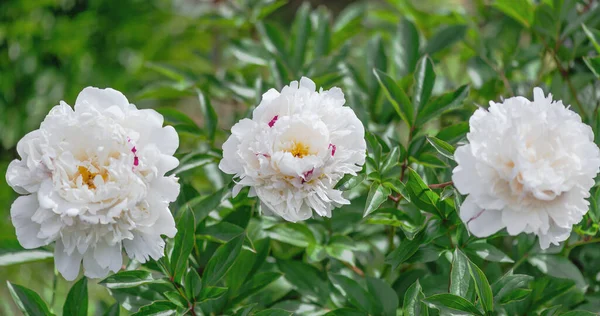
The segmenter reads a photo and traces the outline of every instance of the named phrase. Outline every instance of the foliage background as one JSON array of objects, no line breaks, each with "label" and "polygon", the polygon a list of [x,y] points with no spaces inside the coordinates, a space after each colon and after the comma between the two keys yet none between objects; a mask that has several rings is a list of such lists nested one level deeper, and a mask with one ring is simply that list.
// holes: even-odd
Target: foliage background
[{"label": "foliage background", "polygon": [[[502,232],[482,241],[468,236],[456,213],[462,199],[451,186],[429,190],[425,184],[448,182],[454,162],[449,157],[468,129],[466,122],[476,107],[514,95],[531,96],[533,87],[540,86],[576,109],[598,134],[600,97],[600,6],[593,0],[492,1],[460,0],[313,1],[255,0],[46,0],[32,1],[7,0],[0,2],[0,174],[16,156],[15,144],[25,133],[37,128],[49,109],[63,99],[72,105],[78,92],[87,85],[118,88],[137,106],[156,108],[181,132],[180,150],[182,194],[172,208],[177,217],[191,216],[185,209],[192,209],[197,224],[190,259],[167,258],[193,267],[206,283],[209,258],[217,258],[220,244],[237,254],[225,276],[212,284],[229,289],[212,303],[199,303],[199,296],[186,292],[180,297],[165,297],[152,292],[158,281],[109,294],[106,287],[90,279],[88,314],[101,315],[116,301],[131,302],[143,295],[167,301],[181,311],[191,303],[208,314],[232,313],[239,307],[255,304],[254,312],[271,307],[316,316],[343,307],[333,315],[367,314],[432,314],[461,302],[456,296],[464,297],[480,313],[488,311],[490,293],[496,313],[555,315],[575,309],[600,312],[600,250],[598,232],[597,188],[592,189],[591,211],[565,244],[542,252],[532,236],[511,237]],[[354,203],[335,211],[332,219],[316,218],[298,225],[258,216],[255,201],[244,196],[232,200],[228,194],[230,179],[216,169],[221,145],[231,125],[248,114],[268,88],[277,88],[307,75],[326,89],[338,85],[369,131],[369,162],[363,173],[345,184]],[[3,180],[0,184],[0,315],[19,314],[7,288],[6,280],[34,290],[59,315],[72,284],[54,276],[52,259],[42,250],[24,264],[9,260],[26,260],[16,241],[8,210],[16,196]],[[153,272],[154,279],[177,272],[153,263],[138,268],[133,262],[127,268]],[[412,296],[426,299],[427,304],[410,304]],[[123,303],[122,314],[138,307]],[[487,280],[480,285],[477,265]],[[451,292],[455,297],[438,297],[433,295]],[[520,277],[502,277],[509,270]],[[180,279],[183,290],[189,291],[189,284]],[[255,284],[256,288],[242,288],[242,284]],[[491,293],[485,292],[489,280]]]}]

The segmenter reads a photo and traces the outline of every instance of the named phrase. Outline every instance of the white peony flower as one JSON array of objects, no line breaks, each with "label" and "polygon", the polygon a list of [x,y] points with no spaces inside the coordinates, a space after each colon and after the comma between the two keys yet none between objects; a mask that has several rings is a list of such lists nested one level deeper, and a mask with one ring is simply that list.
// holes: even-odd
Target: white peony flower
[{"label": "white peony flower", "polygon": [[475,236],[486,237],[506,227],[509,234],[532,233],[538,236],[541,248],[548,248],[551,243],[557,245],[568,238],[573,225],[579,222],[588,210],[589,204],[586,200],[600,166],[600,151],[594,142],[592,129],[582,122],[579,115],[565,107],[561,101],[552,102],[552,96],[545,97],[541,88],[534,88],[534,102],[522,97],[513,97],[501,103],[490,102],[489,110],[478,109],[470,119],[470,131],[467,135],[470,144],[459,147],[454,154],[458,165],[453,171],[454,186],[463,194],[469,194],[460,208],[460,217]]},{"label": "white peony flower", "polygon": [[265,211],[274,213],[289,221],[295,222],[311,218],[313,209],[318,215],[330,217],[333,208],[350,202],[342,196],[342,192],[333,188],[338,181],[346,174],[356,174],[365,162],[366,144],[364,138],[364,127],[351,108],[343,106],[346,101],[340,88],[316,91],[315,83],[304,76],[299,82],[294,81],[279,92],[273,89],[266,92],[261,102],[254,111],[252,119],[243,119],[232,127],[232,134],[223,145],[223,158],[218,166],[221,170],[239,179],[233,190],[234,197],[245,186],[250,186],[250,196],[258,196]]},{"label": "white peony flower", "polygon": [[54,256],[57,269],[68,280],[76,279],[82,260],[86,276],[94,278],[106,276],[109,271],[118,271],[122,265],[122,247],[130,257],[144,263],[150,257],[157,259],[163,256],[164,243],[161,234],[173,237],[176,233],[174,220],[168,208],[170,202],[175,200],[179,192],[178,179],[173,176],[165,177],[165,173],[178,165],[178,161],[173,155],[178,146],[178,135],[172,127],[162,127],[164,117],[153,110],[139,110],[117,90],[87,87],[78,95],[74,110],[64,102],[54,107],[38,129],[24,136],[16,146],[21,159],[10,162],[6,176],[7,182],[17,192],[25,195],[18,198],[11,207],[11,216],[19,242],[26,248],[36,248],[56,241]]}]

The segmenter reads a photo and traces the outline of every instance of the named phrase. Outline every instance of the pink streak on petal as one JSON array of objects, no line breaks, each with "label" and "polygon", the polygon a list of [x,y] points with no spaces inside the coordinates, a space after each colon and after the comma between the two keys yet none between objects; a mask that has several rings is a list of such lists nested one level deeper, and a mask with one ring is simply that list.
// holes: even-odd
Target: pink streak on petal
[{"label": "pink streak on petal", "polygon": [[268,127],[273,127],[278,118],[278,115],[275,115],[268,124],[270,126]]},{"label": "pink streak on petal", "polygon": [[334,156],[336,151],[336,145],[332,144],[329,144],[329,149],[331,149],[331,156]]},{"label": "pink streak on petal", "polygon": [[313,174],[314,170],[314,168],[312,168],[312,169],[308,171],[303,173],[303,177],[302,182],[303,183],[307,182],[308,177],[309,177]]},{"label": "pink streak on petal", "polygon": [[134,158],[134,166],[138,166],[139,164],[139,159],[136,155]]}]

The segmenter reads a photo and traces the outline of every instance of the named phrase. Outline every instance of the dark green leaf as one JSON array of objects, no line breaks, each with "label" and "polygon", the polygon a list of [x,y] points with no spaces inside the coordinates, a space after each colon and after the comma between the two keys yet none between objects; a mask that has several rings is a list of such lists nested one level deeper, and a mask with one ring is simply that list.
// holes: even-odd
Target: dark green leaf
[{"label": "dark green leaf", "polygon": [[458,255],[459,250],[457,248],[454,252],[450,276],[450,293],[467,299],[467,295],[471,282],[471,277],[469,271],[469,263],[465,256]]},{"label": "dark green leaf", "polygon": [[514,290],[507,293],[499,302],[499,304],[507,304],[518,301],[523,300],[529,296],[533,290],[529,289],[523,289],[517,288],[519,289],[514,289]]},{"label": "dark green leaf", "polygon": [[415,73],[414,78],[413,104],[417,113],[418,113],[420,109],[424,107],[427,102],[428,102],[432,92],[436,77],[436,75],[433,67],[433,63],[428,56],[424,56],[419,62]]},{"label": "dark green leaf", "polygon": [[282,309],[267,309],[254,314],[254,316],[289,316],[293,315],[293,313],[286,311]]},{"label": "dark green leaf", "polygon": [[226,187],[221,189],[208,196],[201,196],[194,198],[184,205],[182,207],[179,211],[179,213],[184,211],[186,208],[190,207],[193,211],[195,221],[195,225],[201,222],[207,217],[209,213],[217,208],[220,204],[224,198],[230,191],[230,189]]},{"label": "dark green leaf", "polygon": [[600,56],[595,56],[597,57],[583,57],[584,61],[588,67],[597,78],[600,78]]},{"label": "dark green leaf", "polygon": [[346,191],[351,189],[362,183],[365,180],[366,176],[364,173],[361,173],[357,175],[346,174],[337,184],[335,188],[342,191]]},{"label": "dark green leaf", "polygon": [[412,241],[407,239],[402,241],[399,246],[386,256],[385,261],[388,264],[392,265],[392,268],[395,269],[401,264],[407,260],[416,253],[419,248],[424,242],[423,233],[416,235]]},{"label": "dark green leaf", "polygon": [[87,278],[83,277],[73,285],[69,291],[65,302],[63,306],[63,315],[87,316],[88,310],[88,299]]},{"label": "dark green leaf", "polygon": [[310,12],[310,6],[308,2],[305,2],[297,11],[295,20],[292,27],[292,35],[291,39],[292,47],[292,57],[291,64],[293,65],[294,69],[299,71],[303,65],[307,48],[307,44],[311,31],[311,23],[309,14]]},{"label": "dark green leaf", "polygon": [[111,306],[106,311],[103,315],[104,316],[119,316],[120,314],[120,305],[117,303],[116,303]]},{"label": "dark green leaf", "polygon": [[416,123],[417,125],[421,125],[438,116],[445,112],[456,108],[461,106],[464,100],[469,94],[469,85],[463,85],[456,90],[451,92],[446,93],[440,96],[433,99],[422,107],[417,116]]},{"label": "dark green leaf", "polygon": [[377,182],[373,182],[369,191],[363,215],[364,218],[376,210],[380,207],[382,203],[386,201],[391,193],[390,189]]},{"label": "dark green leaf", "polygon": [[199,295],[198,296],[198,302],[204,302],[217,299],[223,296],[228,290],[227,288],[223,287],[204,286],[201,290]]},{"label": "dark green leaf", "polygon": [[554,277],[573,280],[579,288],[583,289],[588,287],[580,270],[568,259],[559,255],[541,254],[537,254],[527,258],[528,262],[539,269],[544,273]]},{"label": "dark green leaf", "polygon": [[559,315],[562,316],[596,316],[599,314],[586,311],[580,310],[576,310],[574,311],[570,311]]},{"label": "dark green leaf", "polygon": [[444,215],[438,206],[439,200],[439,196],[434,192],[426,185],[418,174],[413,170],[409,167],[408,172],[408,180],[406,184],[406,189],[409,194],[411,198],[411,203],[423,210],[437,215],[443,219]]},{"label": "dark green leaf", "polygon": [[386,283],[382,280],[377,278],[367,277],[367,284],[369,293],[379,302],[375,305],[382,308],[383,310],[381,315],[394,316],[396,315],[396,310],[398,307],[399,302],[398,297],[395,291]]},{"label": "dark green leaf", "polygon": [[184,279],[184,287],[186,295],[189,299],[193,299],[197,297],[200,292],[202,286],[201,279],[199,275],[194,267],[188,269],[187,273]]},{"label": "dark green leaf", "polygon": [[270,238],[276,240],[292,245],[299,247],[306,248],[311,244],[315,243],[315,239],[312,232],[308,229],[306,225],[295,223],[283,223],[274,226],[268,230],[268,234]]},{"label": "dark green leaf", "polygon": [[424,297],[421,286],[418,279],[407,289],[404,297],[403,306],[403,311],[404,315],[411,316],[424,316],[428,315],[427,307],[422,301]]},{"label": "dark green leaf", "polygon": [[144,306],[139,309],[136,313],[132,314],[132,316],[162,316],[177,315],[177,306],[169,301],[156,301],[148,305]]},{"label": "dark green leaf", "polygon": [[320,57],[328,55],[330,49],[331,35],[331,31],[330,20],[331,16],[329,12],[323,8],[320,8],[317,12],[317,22],[315,40],[315,51],[314,58],[316,59]]},{"label": "dark green leaf", "polygon": [[329,276],[333,284],[341,288],[342,294],[347,298],[350,303],[361,310],[366,312],[373,313],[375,306],[372,296],[355,281],[343,275],[335,274],[330,274]]},{"label": "dark green leaf", "polygon": [[196,90],[200,103],[200,107],[203,115],[203,119],[205,128],[208,132],[208,137],[211,141],[214,140],[215,134],[218,124],[218,118],[217,114],[210,101],[207,95],[198,89]]},{"label": "dark green leaf", "polygon": [[368,316],[367,312],[363,312],[358,310],[347,308],[340,308],[335,310],[331,311],[324,315],[325,316]]},{"label": "dark green leaf", "polygon": [[469,270],[470,274],[473,279],[475,287],[476,292],[483,307],[485,311],[489,312],[493,311],[493,294],[489,283],[485,275],[479,267],[478,267],[466,257],[466,255],[459,250],[456,250],[456,254],[459,256],[463,256],[465,260],[467,260],[469,264]]},{"label": "dark green leaf", "polygon": [[[444,312],[449,312],[453,315],[483,315],[472,303],[461,297],[451,294],[437,294],[423,299],[423,302],[430,306],[439,310],[444,314]],[[455,313],[457,312],[465,312],[463,313]]]},{"label": "dark green leaf", "polygon": [[242,285],[232,303],[233,305],[242,301],[246,298],[258,292],[262,289],[276,280],[281,277],[281,274],[276,272],[263,272],[255,275]]},{"label": "dark green leaf", "polygon": [[33,291],[27,288],[12,283],[7,280],[7,285],[10,293],[15,303],[24,314],[28,316],[38,316],[53,315],[49,310],[45,302],[41,299],[39,295]]},{"label": "dark green leaf", "polygon": [[448,47],[458,41],[462,39],[465,34],[467,29],[467,25],[451,25],[444,28],[440,29],[429,39],[425,48],[424,53],[432,55],[433,54]]},{"label": "dark green leaf", "polygon": [[439,153],[443,156],[449,159],[454,160],[454,154],[455,148],[451,145],[435,137],[431,136],[426,136],[427,140],[436,150]]},{"label": "dark green leaf", "polygon": [[329,295],[329,289],[327,283],[319,275],[319,271],[312,266],[300,261],[278,261],[278,267],[284,274],[285,279],[291,283],[298,291],[312,301],[325,303]]},{"label": "dark green leaf", "polygon": [[529,1],[498,0],[494,1],[492,5],[501,11],[505,14],[511,17],[523,25],[524,27],[529,28],[533,22],[534,16],[534,9]]},{"label": "dark green leaf", "polygon": [[494,294],[494,300],[498,302],[503,300],[506,295],[510,292],[516,289],[522,288],[526,288],[533,279],[533,277],[528,275],[506,275],[501,278],[492,284],[492,290]]},{"label": "dark green leaf", "polygon": [[226,273],[231,267],[235,261],[242,247],[245,236],[246,235],[242,234],[241,235],[220,246],[216,251],[208,262],[203,273],[202,281],[204,286],[214,286]]},{"label": "dark green leaf", "polygon": [[174,239],[174,244],[172,253],[170,259],[172,277],[176,283],[181,283],[182,280],[188,265],[188,258],[194,248],[195,242],[195,224],[194,215],[190,209],[186,208],[179,216],[177,220],[177,233]]},{"label": "dark green leaf", "polygon": [[286,45],[284,36],[280,30],[274,25],[270,23],[266,22],[264,23],[260,22],[256,24],[256,28],[261,38],[263,44],[267,50],[274,54],[278,54],[282,58],[287,61],[287,53],[285,49]]},{"label": "dark green leaf", "polygon": [[169,300],[169,301],[178,306],[182,308],[186,308],[188,307],[188,303],[184,297],[182,297],[180,293],[176,291],[169,291],[162,294]]},{"label": "dark green leaf", "polygon": [[415,26],[412,22],[403,18],[398,27],[397,34],[393,37],[392,42],[393,55],[394,61],[398,69],[400,76],[405,76],[413,72],[419,56],[419,35]]},{"label": "dark green leaf", "polygon": [[385,73],[379,70],[375,69],[373,71],[376,77],[383,89],[388,99],[394,108],[397,113],[400,117],[407,125],[412,126],[413,122],[413,107],[412,103],[402,88],[390,77]]},{"label": "dark green leaf", "polygon": [[474,242],[469,244],[465,249],[465,251],[475,254],[485,260],[495,262],[502,262],[513,263],[514,261],[504,253],[492,245],[487,243],[483,241],[479,242]]}]

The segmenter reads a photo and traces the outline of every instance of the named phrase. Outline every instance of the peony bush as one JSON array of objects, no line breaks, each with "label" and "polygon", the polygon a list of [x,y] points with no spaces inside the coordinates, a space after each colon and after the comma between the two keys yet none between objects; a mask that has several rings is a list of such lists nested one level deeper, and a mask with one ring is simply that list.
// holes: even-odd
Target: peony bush
[{"label": "peony bush", "polygon": [[[600,5],[593,1],[495,1],[491,2],[365,1],[337,7],[331,1],[314,8],[308,2],[297,7],[282,0],[193,2],[167,1],[171,7],[143,9],[122,4],[128,18],[173,37],[130,31],[130,51],[109,56],[128,66],[129,72],[113,76],[111,62],[93,64],[98,77],[72,81],[78,88],[49,102],[47,96],[36,99],[44,106],[4,110],[12,92],[0,99],[0,113],[33,113],[27,130],[13,129],[4,121],[2,143],[12,153],[0,156],[5,178],[7,235],[0,235],[0,277],[7,281],[1,292],[0,314],[7,315],[510,315],[597,315],[600,311],[600,219],[598,175],[600,171],[600,80]],[[68,16],[66,24],[81,12],[104,12],[100,3],[84,8],[54,8],[51,14]],[[7,5],[6,16],[25,16],[29,6]],[[122,16],[116,15],[97,27],[117,30]],[[20,50],[11,48],[6,55],[18,65]],[[137,35],[153,49],[136,51]],[[10,41],[22,39],[9,31]],[[17,83],[21,72],[10,75]],[[40,53],[42,66],[48,56]]]}]

